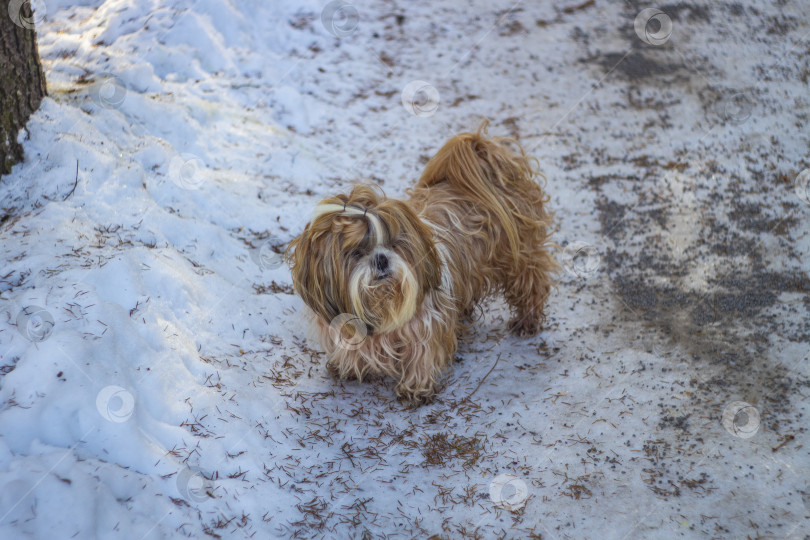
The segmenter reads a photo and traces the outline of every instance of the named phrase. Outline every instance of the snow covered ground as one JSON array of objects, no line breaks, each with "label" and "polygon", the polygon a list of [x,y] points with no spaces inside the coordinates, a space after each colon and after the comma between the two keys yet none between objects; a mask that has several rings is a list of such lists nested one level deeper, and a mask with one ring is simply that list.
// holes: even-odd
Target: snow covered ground
[{"label": "snow covered ground", "polygon": [[[810,277],[810,91],[810,32],[806,1],[687,2],[656,6],[627,1],[397,3],[233,0],[54,0],[39,4],[36,27],[50,94],[21,135],[27,157],[0,185],[0,538],[344,537],[615,538],[729,537],[806,538],[810,533]],[[300,302],[277,252],[302,229],[316,202],[361,180],[381,184],[389,196],[401,196],[445,138],[476,126],[482,116],[492,120],[491,133],[517,136],[540,161],[558,222],[557,239],[566,268],[550,301],[548,326],[538,337],[520,341],[505,333],[506,306],[498,299],[485,307],[435,403],[411,410],[395,401],[391,380],[360,384],[331,380],[318,345],[308,338]]]}]

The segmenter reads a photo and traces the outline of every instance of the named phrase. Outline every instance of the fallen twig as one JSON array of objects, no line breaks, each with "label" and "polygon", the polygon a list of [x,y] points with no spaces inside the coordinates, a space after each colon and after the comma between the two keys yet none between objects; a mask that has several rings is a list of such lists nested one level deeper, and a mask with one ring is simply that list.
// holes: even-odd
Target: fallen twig
[{"label": "fallen twig", "polygon": [[490,374],[494,370],[501,358],[501,354],[499,353],[494,364],[481,380],[480,379],[479,383],[473,391],[458,404],[469,401],[473,394],[480,388],[484,381]]},{"label": "fallen twig", "polygon": [[78,183],[79,162],[77,159],[76,172],[74,184],[74,185],[71,191],[64,197],[63,201],[65,201],[74,193]]}]

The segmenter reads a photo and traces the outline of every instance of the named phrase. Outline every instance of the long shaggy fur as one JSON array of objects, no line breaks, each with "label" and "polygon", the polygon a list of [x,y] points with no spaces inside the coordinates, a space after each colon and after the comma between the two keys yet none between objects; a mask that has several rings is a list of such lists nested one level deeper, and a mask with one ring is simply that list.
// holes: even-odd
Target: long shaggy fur
[{"label": "long shaggy fur", "polygon": [[362,379],[374,373],[396,377],[398,396],[417,404],[433,397],[442,372],[452,361],[464,320],[481,300],[494,293],[502,293],[514,313],[508,328],[518,336],[536,334],[545,320],[544,309],[558,265],[551,254],[549,237],[552,216],[545,208],[548,199],[534,179],[538,173],[531,158],[511,139],[485,137],[486,122],[475,133],[461,133],[447,142],[429,162],[407,201],[387,199],[369,186],[357,185],[349,195],[338,195],[322,202],[302,234],[292,241],[287,251],[295,289],[312,311],[332,372],[340,377]]}]

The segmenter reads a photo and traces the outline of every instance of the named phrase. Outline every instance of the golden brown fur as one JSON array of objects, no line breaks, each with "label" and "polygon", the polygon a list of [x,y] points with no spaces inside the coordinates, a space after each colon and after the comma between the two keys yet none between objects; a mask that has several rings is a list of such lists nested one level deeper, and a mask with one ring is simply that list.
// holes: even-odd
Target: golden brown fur
[{"label": "golden brown fur", "polygon": [[407,201],[387,199],[368,186],[357,185],[349,195],[339,195],[323,201],[302,234],[292,241],[287,251],[295,289],[313,312],[315,323],[329,358],[328,366],[337,376],[362,379],[369,374],[384,374],[398,379],[397,394],[410,402],[423,402],[433,397],[441,373],[452,361],[463,320],[483,298],[500,291],[514,312],[509,329],[520,337],[537,333],[545,319],[544,309],[557,265],[548,248],[552,215],[544,208],[548,198],[533,179],[537,172],[521,147],[510,139],[484,137],[485,122],[476,133],[462,133],[449,140],[429,162]]}]

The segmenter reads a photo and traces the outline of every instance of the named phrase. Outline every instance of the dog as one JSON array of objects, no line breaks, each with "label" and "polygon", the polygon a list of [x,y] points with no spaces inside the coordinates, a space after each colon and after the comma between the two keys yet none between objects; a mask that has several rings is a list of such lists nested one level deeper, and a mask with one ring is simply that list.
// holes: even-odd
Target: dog
[{"label": "dog", "polygon": [[362,379],[368,375],[394,376],[398,398],[416,405],[433,400],[443,371],[452,363],[460,334],[479,302],[495,293],[502,293],[513,313],[508,329],[520,337],[536,335],[545,320],[545,307],[558,265],[552,252],[551,229],[553,215],[546,208],[549,199],[534,178],[539,175],[535,159],[528,156],[516,140],[486,137],[486,121],[476,131],[453,136],[430,160],[416,185],[407,191],[409,200],[390,199],[368,185],[357,185],[349,192],[321,201],[303,232],[288,244],[285,255],[291,271],[294,290],[311,310],[314,326],[328,357],[327,367],[336,377]]}]

